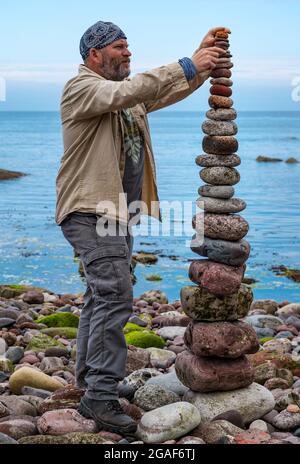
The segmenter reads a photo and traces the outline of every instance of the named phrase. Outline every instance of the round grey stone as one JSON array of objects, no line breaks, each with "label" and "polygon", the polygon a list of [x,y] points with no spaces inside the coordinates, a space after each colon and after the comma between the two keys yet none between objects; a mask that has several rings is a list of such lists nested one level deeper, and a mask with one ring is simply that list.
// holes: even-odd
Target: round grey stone
[{"label": "round grey stone", "polygon": [[15,364],[17,364],[24,356],[24,348],[19,346],[14,346],[9,348],[5,354],[5,356]]},{"label": "round grey stone", "polygon": [[210,109],[206,114],[207,119],[218,120],[222,121],[235,120],[237,117],[237,113],[235,109],[233,108],[227,109],[229,108],[220,108],[216,109]]},{"label": "round grey stone", "polygon": [[11,437],[3,433],[0,433],[0,444],[7,444],[11,445],[14,444],[18,445],[19,444],[18,441],[17,441]]},{"label": "round grey stone", "polygon": [[[238,213],[246,209],[246,204],[243,200],[236,198],[232,198],[227,200],[216,198],[202,197],[197,200],[197,206],[201,209],[208,213],[225,214],[234,213]],[[201,193],[199,188],[199,192],[201,196]]]},{"label": "round grey stone", "polygon": [[234,168],[230,168],[222,166],[205,168],[200,172],[200,178],[205,182],[209,184],[216,185],[236,185],[240,180],[240,175],[238,171]]},{"label": "round grey stone", "polygon": [[233,81],[231,79],[223,77],[219,77],[221,78],[214,78],[210,80],[210,84],[213,85],[224,85],[230,87],[233,85]]},{"label": "round grey stone", "polygon": [[242,240],[234,242],[227,241],[223,240],[216,240],[205,237],[203,241],[199,241],[196,234],[193,238],[191,246],[191,250],[197,254],[208,258],[213,261],[218,262],[232,266],[239,266],[245,263],[249,257],[250,253],[250,245],[246,240]]},{"label": "round grey stone", "polygon": [[223,136],[221,135],[227,136],[236,135],[238,131],[238,127],[237,127],[236,123],[235,123],[231,121],[220,121],[207,119],[202,125],[202,129],[205,134],[215,136]]},{"label": "round grey stone", "polygon": [[234,188],[231,186],[220,186],[204,185],[199,188],[199,193],[201,196],[208,197],[219,198],[224,199],[228,199],[232,198],[235,192]]},{"label": "round grey stone", "polygon": [[198,156],[196,159],[196,163],[198,166],[205,167],[219,167],[217,166],[234,167],[238,166],[241,164],[241,160],[239,156],[235,154],[229,155],[220,155],[222,156],[211,154],[205,154]]}]

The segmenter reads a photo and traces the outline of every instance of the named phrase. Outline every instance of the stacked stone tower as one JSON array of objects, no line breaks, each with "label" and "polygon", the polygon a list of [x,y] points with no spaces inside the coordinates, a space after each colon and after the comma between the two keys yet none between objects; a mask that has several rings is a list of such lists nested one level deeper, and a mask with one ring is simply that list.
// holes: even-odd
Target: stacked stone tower
[{"label": "stacked stone tower", "polygon": [[224,53],[220,58],[218,64],[211,74],[211,85],[209,103],[211,109],[207,113],[207,118],[202,127],[205,136],[203,140],[203,149],[205,153],[196,159],[197,166],[201,166],[200,177],[206,183],[199,188],[200,197],[197,202],[197,206],[205,211],[193,217],[193,226],[196,232],[191,245],[192,251],[201,256],[208,258],[192,261],[188,275],[195,285],[183,288],[181,292],[182,305],[184,312],[194,320],[188,327],[185,334],[185,343],[188,349],[178,355],[175,367],[177,375],[184,385],[196,392],[207,392],[228,391],[250,386],[253,381],[253,370],[245,355],[258,351],[259,343],[254,328],[238,320],[245,317],[249,311],[253,296],[251,289],[242,283],[251,246],[244,238],[248,234],[249,224],[238,214],[246,208],[246,203],[242,200],[234,197],[235,192],[234,187],[241,179],[236,167],[242,162],[237,154],[238,142],[235,136],[238,131],[235,121],[237,114],[233,108],[231,70],[233,66],[229,49],[228,33],[218,32],[215,45],[224,49]]}]

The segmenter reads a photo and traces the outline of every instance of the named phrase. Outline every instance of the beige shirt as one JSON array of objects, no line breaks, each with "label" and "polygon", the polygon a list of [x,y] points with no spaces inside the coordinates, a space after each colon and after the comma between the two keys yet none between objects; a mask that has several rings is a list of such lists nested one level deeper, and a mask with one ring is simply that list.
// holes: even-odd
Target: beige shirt
[{"label": "beige shirt", "polygon": [[125,156],[122,149],[123,128],[119,110],[130,108],[143,135],[145,159],[142,200],[146,206],[141,213],[161,219],[157,189],[155,165],[147,117],[147,113],[163,108],[184,99],[200,86],[209,76],[209,71],[200,74],[191,81],[187,82],[183,69],[178,62],[139,74],[130,79],[119,82],[107,80],[83,65],[79,66],[79,74],[67,82],[63,92],[61,104],[61,114],[63,134],[64,152],[56,182],[57,201],[56,210],[56,221],[58,225],[72,212],[87,212],[97,214],[106,214],[107,218],[127,223],[129,217],[126,198],[122,184],[125,165]]}]

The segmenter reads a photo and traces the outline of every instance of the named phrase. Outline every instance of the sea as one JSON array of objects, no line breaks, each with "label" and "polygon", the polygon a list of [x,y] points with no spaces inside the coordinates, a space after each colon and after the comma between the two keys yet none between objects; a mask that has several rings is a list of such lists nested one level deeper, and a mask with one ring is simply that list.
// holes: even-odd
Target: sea
[{"label": "sea", "polygon": [[[79,264],[70,245],[55,222],[55,209],[56,199],[55,182],[63,151],[59,112],[0,112],[0,168],[23,172],[29,175],[20,179],[0,182],[0,284],[24,284],[42,287],[57,293],[79,293],[85,291],[85,281],[78,271]],[[255,280],[253,291],[256,299],[268,298],[280,301],[300,302],[300,284],[275,272],[273,267],[284,266],[290,269],[300,269],[300,164],[288,164],[284,162],[291,156],[300,161],[300,112],[240,112],[236,121],[238,125],[239,155],[243,162],[238,168],[242,179],[236,187],[236,196],[247,202],[247,209],[240,214],[251,224],[247,239],[251,245],[251,254],[247,264],[246,276]],[[153,265],[138,264],[135,271],[137,281],[134,287],[134,295],[138,297],[147,290],[156,289],[167,293],[170,302],[179,299],[181,287],[191,284],[188,277],[189,260],[201,258],[192,253],[189,246],[193,233],[191,222],[193,214],[200,212],[196,206],[199,186],[203,184],[199,176],[200,169],[195,163],[195,158],[202,153],[202,125],[206,115],[201,112],[160,111],[149,115],[157,171],[158,187],[162,207],[163,223],[144,217],[140,226],[135,227],[134,253],[140,252],[155,253],[159,260]],[[279,158],[284,161],[273,163],[260,163],[255,160],[259,155]],[[161,280],[151,281],[152,275]]]}]

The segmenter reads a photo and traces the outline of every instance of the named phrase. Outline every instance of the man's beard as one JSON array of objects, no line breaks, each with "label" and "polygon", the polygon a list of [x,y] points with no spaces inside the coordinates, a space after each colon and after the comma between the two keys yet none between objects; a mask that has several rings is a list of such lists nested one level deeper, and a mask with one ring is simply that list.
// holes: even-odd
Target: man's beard
[{"label": "man's beard", "polygon": [[[106,79],[114,81],[121,81],[128,77],[130,74],[130,67],[128,66],[125,67],[125,60],[122,62],[116,59],[111,59],[107,56],[103,56],[103,65],[101,70],[102,72],[101,73]],[[129,65],[129,60],[127,62]]]}]

